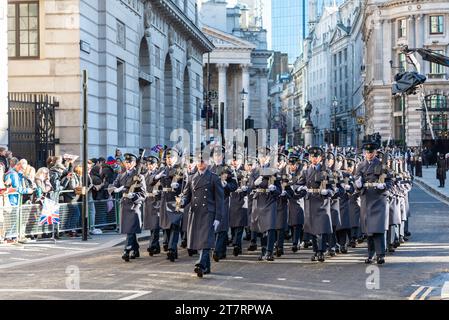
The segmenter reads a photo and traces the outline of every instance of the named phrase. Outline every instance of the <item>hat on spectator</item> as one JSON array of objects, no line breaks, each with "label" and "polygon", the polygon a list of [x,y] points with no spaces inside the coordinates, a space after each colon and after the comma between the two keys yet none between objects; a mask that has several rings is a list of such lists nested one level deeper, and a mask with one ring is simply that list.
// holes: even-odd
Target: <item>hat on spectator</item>
[{"label": "hat on spectator", "polygon": [[108,165],[112,165],[116,164],[116,160],[113,156],[109,156],[107,159],[106,164]]}]

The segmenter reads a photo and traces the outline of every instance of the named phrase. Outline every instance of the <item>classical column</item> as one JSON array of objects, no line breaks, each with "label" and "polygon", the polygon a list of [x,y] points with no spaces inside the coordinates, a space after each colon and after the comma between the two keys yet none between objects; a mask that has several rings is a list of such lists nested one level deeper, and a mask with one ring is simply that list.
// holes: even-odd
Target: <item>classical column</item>
[{"label": "classical column", "polygon": [[[228,129],[227,118],[227,112],[228,108],[227,103],[227,69],[229,65],[227,64],[217,64],[218,73],[218,96],[219,124],[219,128],[221,124],[221,114],[225,115],[224,116],[224,127]],[[225,109],[222,113],[221,111],[221,104],[224,103]]]},{"label": "classical column", "polygon": [[7,1],[0,1],[0,146],[6,146],[8,143],[8,96],[8,71],[7,32]]},{"label": "classical column", "polygon": [[244,90],[248,93],[246,100],[244,104],[244,120],[246,120],[250,114],[249,109],[250,111],[250,79],[249,72],[250,64],[242,64],[240,66],[242,70],[242,86]]}]

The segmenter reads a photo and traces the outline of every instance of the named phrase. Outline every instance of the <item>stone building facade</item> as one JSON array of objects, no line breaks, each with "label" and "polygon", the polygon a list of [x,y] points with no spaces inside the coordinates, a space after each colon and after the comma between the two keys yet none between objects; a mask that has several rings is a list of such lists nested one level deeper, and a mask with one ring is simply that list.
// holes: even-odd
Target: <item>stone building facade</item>
[{"label": "stone building facade", "polygon": [[203,79],[202,64],[203,54],[212,50],[213,45],[201,31],[196,0],[111,0],[105,1],[71,0],[47,1],[39,0],[39,40],[39,55],[26,60],[9,57],[9,92],[21,92],[46,93],[58,97],[60,104],[56,116],[56,135],[61,142],[56,152],[81,153],[82,89],[81,71],[85,69],[89,72],[89,154],[93,156],[110,154],[118,147],[125,151],[137,152],[139,147],[150,148],[157,144],[170,144],[170,134],[174,128],[186,128],[194,136],[193,121],[199,120],[203,94]]},{"label": "stone building facade", "polygon": [[0,4],[0,146],[6,146],[8,143],[8,99],[8,54],[7,45],[8,43],[7,38],[8,34],[7,21],[7,16],[8,10],[6,1],[1,1]]},{"label": "stone building facade", "polygon": [[[436,50],[445,55],[449,54],[449,7],[447,1],[443,0],[426,1],[368,0],[364,22],[363,37],[366,48],[366,79],[364,96],[366,101],[366,129],[368,134],[379,132],[384,140],[390,139],[399,142],[405,142],[409,146],[421,146],[423,141],[431,139],[430,129],[427,123],[424,113],[418,109],[423,109],[423,104],[418,95],[403,97],[393,97],[391,91],[394,76],[401,71],[414,71],[412,65],[408,63],[405,56],[400,49],[402,45],[407,45],[411,48],[425,48]],[[447,68],[425,61],[418,55],[418,60],[421,65],[420,73],[428,77],[425,87],[425,96],[429,110],[429,117],[437,139],[448,139],[448,119],[449,77]]]}]

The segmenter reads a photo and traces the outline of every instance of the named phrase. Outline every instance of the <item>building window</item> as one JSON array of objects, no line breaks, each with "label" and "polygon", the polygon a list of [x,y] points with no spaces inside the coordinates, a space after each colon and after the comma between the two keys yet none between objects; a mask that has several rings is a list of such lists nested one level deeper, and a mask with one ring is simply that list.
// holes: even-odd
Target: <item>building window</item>
[{"label": "building window", "polygon": [[123,61],[117,59],[117,77],[116,81],[117,85],[117,123],[118,145],[124,148],[126,145],[126,121],[125,116],[126,118],[125,107],[125,65]]},{"label": "building window", "polygon": [[394,117],[394,123],[395,131],[394,129],[395,140],[399,140],[402,144],[404,141],[404,134],[403,117],[401,116],[397,117]]},{"label": "building window", "polygon": [[430,34],[442,34],[444,30],[444,16],[440,15],[438,16],[430,16]]},{"label": "building window", "polygon": [[405,110],[405,97],[403,96],[401,97],[397,97],[399,98],[395,99],[394,108],[394,112],[403,112],[401,111]]},{"label": "building window", "polygon": [[399,56],[399,64],[400,72],[404,72],[407,71],[407,59],[405,54],[404,53],[400,53]]},{"label": "building window", "polygon": [[344,51],[344,60],[346,63],[347,59],[347,48],[345,48]]},{"label": "building window", "polygon": [[181,80],[180,65],[180,63],[177,59],[176,62],[176,78],[179,80]]},{"label": "building window", "polygon": [[398,28],[399,26],[398,33],[398,38],[405,38],[407,35],[407,20],[405,19],[400,19],[398,22]]},{"label": "building window", "polygon": [[447,101],[446,96],[440,95],[429,95],[431,96],[427,96],[426,99],[427,107],[430,109],[446,109],[447,107]]},{"label": "building window", "polygon": [[37,58],[39,55],[39,8],[37,0],[36,2],[18,3],[12,3],[8,4],[8,56],[11,58]]},{"label": "building window", "polygon": [[197,90],[199,90],[200,92],[201,88],[201,84],[200,75],[198,74],[196,74],[196,86]]},{"label": "building window", "polygon": [[[438,75],[445,74],[445,70],[443,65],[442,67],[442,65],[430,62],[430,73],[433,75]],[[442,50],[434,50],[435,53],[438,53],[444,55],[444,51]]]},{"label": "building window", "polygon": [[121,48],[125,49],[126,47],[126,29],[125,24],[118,20],[117,21],[117,35],[116,42]]}]

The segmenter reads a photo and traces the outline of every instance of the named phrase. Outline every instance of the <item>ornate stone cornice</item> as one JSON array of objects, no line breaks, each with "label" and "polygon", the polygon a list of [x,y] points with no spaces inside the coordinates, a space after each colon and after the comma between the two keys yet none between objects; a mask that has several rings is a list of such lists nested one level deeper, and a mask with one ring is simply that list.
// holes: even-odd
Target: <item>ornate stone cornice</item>
[{"label": "ornate stone cornice", "polygon": [[146,0],[151,3],[153,8],[157,8],[164,16],[168,21],[170,25],[175,26],[188,34],[188,35],[196,45],[200,47],[203,53],[210,52],[214,49],[214,45],[212,43],[191,20],[187,17],[185,13],[174,4],[172,0]]}]

